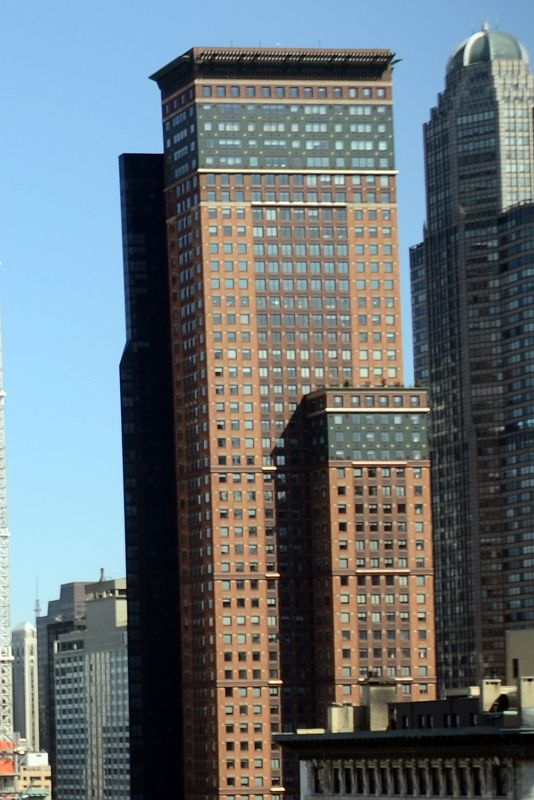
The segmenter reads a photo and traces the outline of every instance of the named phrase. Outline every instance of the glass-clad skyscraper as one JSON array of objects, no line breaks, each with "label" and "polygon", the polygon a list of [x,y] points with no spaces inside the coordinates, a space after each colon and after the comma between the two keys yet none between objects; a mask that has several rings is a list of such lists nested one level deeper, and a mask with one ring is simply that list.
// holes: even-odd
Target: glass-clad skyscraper
[{"label": "glass-clad skyscraper", "polygon": [[534,326],[533,255],[534,142],[533,127],[534,83],[525,49],[513,36],[484,28],[457,47],[448,62],[445,88],[424,129],[427,207],[424,241],[411,251],[416,378],[430,389],[432,413],[431,438],[439,674],[445,685],[463,685],[489,675],[505,676],[505,629],[534,625],[534,573],[529,555],[534,537],[534,404],[532,347]]}]

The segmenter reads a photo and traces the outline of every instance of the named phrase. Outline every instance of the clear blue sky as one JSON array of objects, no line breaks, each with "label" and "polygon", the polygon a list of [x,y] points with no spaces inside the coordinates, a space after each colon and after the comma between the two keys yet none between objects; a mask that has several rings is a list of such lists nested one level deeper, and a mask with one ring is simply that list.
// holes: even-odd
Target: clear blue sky
[{"label": "clear blue sky", "polygon": [[[379,3],[345,0],[330,3],[313,0],[270,0],[266,3],[165,0],[0,0],[0,261],[0,280],[4,349],[13,624],[33,617],[35,581],[39,576],[41,605],[57,595],[61,582],[96,578],[102,565],[111,576],[124,575],[122,491],[118,365],[124,343],[121,240],[117,156],[122,152],[161,151],[158,89],[147,76],[193,45],[260,45],[391,48],[401,60],[395,70],[397,166],[400,170],[401,247],[407,296],[408,246],[420,240],[424,217],[422,125],[443,86],[446,61],[452,49],[485,21],[520,38],[534,57],[534,3],[530,0],[450,0],[438,3],[427,0],[383,0]],[[405,342],[410,352],[408,315],[405,311]]]}]

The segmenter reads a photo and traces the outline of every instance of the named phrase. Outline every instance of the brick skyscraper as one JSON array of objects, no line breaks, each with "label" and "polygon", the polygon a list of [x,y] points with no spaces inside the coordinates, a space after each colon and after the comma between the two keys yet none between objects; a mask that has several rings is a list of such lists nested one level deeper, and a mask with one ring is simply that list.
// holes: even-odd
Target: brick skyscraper
[{"label": "brick skyscraper", "polygon": [[325,724],[328,703],[360,701],[360,683],[372,674],[395,681],[400,697],[434,696],[433,592],[425,392],[403,388],[391,83],[392,52],[380,50],[194,48],[153,75],[162,92],[164,156],[125,155],[121,159],[128,339],[121,369],[122,383],[129,611],[132,798],[153,797],[179,782],[185,797],[266,800],[282,792],[295,798],[297,784],[271,739],[273,732]]},{"label": "brick skyscraper", "polygon": [[531,627],[534,623],[534,575],[531,558],[534,506],[532,475],[534,470],[533,308],[534,131],[533,127],[534,83],[525,49],[511,35],[485,28],[462,43],[449,59],[445,88],[425,127],[427,219],[424,242],[412,250],[412,276],[416,377],[429,388],[432,400],[432,469],[439,674],[445,685],[465,685],[493,675],[505,678],[505,630]]}]

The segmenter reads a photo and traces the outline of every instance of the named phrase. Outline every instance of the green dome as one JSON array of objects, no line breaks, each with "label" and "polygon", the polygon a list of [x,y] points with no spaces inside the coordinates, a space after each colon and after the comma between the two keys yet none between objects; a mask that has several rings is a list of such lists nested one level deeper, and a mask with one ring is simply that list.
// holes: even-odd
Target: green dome
[{"label": "green dome", "polygon": [[447,73],[459,66],[468,66],[472,64],[488,62],[497,59],[517,59],[529,64],[529,58],[526,48],[511,35],[500,31],[491,31],[486,24],[482,30],[474,34],[460,44],[454,51],[449,59],[447,66]]}]

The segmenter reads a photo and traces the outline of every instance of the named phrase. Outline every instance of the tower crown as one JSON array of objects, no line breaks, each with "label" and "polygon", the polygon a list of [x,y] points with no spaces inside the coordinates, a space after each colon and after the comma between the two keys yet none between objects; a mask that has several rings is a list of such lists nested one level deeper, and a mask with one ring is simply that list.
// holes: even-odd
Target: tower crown
[{"label": "tower crown", "polygon": [[529,58],[527,50],[516,38],[505,32],[490,30],[486,22],[482,30],[473,34],[459,45],[450,56],[447,66],[447,74],[460,65],[464,67],[477,63],[489,62],[498,59],[517,59],[529,64]]}]

